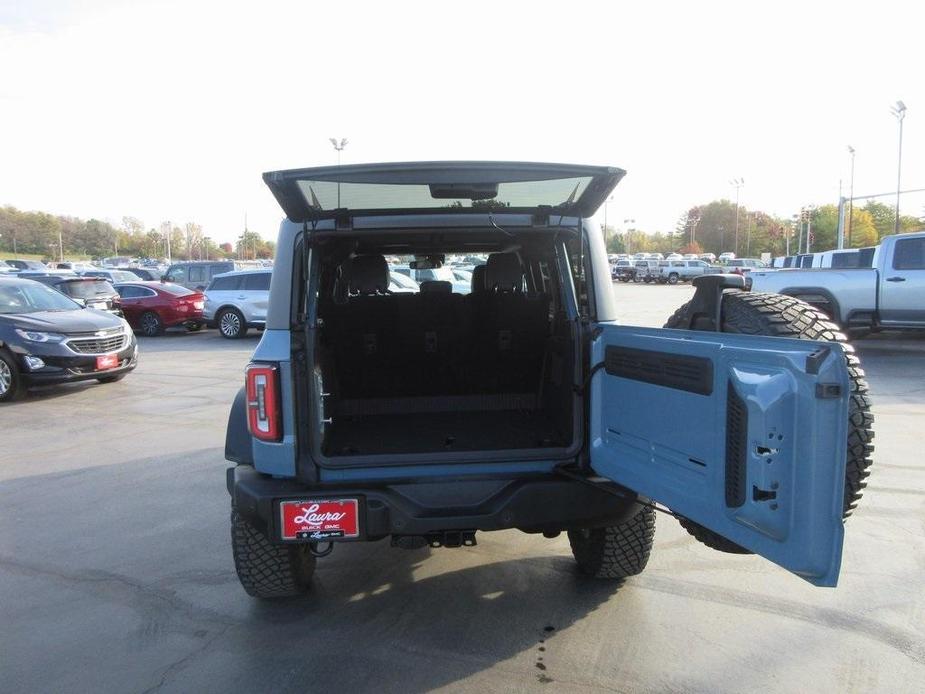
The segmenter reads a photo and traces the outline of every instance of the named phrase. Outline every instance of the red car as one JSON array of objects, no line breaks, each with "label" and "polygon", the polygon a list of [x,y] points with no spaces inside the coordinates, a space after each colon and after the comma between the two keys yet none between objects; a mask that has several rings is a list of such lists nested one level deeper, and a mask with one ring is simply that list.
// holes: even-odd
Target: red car
[{"label": "red car", "polygon": [[133,328],[139,329],[146,337],[161,335],[167,328],[181,325],[192,331],[199,330],[204,323],[202,316],[205,297],[200,291],[191,290],[177,284],[154,281],[140,281],[115,284],[115,288],[120,293],[122,310],[125,318]]}]

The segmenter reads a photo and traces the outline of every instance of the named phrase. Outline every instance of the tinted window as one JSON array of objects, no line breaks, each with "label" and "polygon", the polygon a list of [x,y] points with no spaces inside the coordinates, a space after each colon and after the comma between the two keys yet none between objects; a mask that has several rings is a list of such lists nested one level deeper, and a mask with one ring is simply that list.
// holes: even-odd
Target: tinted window
[{"label": "tinted window", "polygon": [[858,267],[872,267],[873,260],[875,249],[877,247],[865,247],[858,250]]},{"label": "tinted window", "polygon": [[204,282],[206,279],[206,267],[202,266],[189,266],[189,282]]},{"label": "tinted window", "polygon": [[211,284],[208,289],[211,291],[232,291],[238,289],[240,285],[241,277],[239,274],[234,276],[220,277],[213,279]]},{"label": "tinted window", "polygon": [[859,252],[850,251],[850,252],[833,253],[831,267],[836,268],[853,268],[858,267],[859,257]]},{"label": "tinted window", "polygon": [[244,290],[265,291],[269,291],[271,274],[262,272],[244,275]]},{"label": "tinted window", "polygon": [[91,298],[97,296],[108,296],[113,294],[114,290],[111,284],[105,280],[93,281],[79,280],[81,281],[61,282],[58,288],[69,296],[80,298]]},{"label": "tinted window", "polygon": [[141,288],[133,286],[127,285],[122,285],[116,288],[122,298],[137,298],[142,296]]},{"label": "tinted window", "polygon": [[893,263],[893,268],[899,270],[925,269],[925,238],[911,238],[896,241]]},{"label": "tinted window", "polygon": [[233,271],[234,267],[232,263],[222,263],[209,266],[209,271],[210,277],[227,272]]},{"label": "tinted window", "polygon": [[185,275],[185,268],[181,267],[174,267],[169,270],[166,275],[166,281],[173,282],[184,281]]}]

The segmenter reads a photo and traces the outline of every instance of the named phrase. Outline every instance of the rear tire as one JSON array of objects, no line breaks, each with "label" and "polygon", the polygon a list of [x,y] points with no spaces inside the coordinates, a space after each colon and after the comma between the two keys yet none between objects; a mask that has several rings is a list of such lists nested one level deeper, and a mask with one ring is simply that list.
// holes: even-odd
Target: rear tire
[{"label": "rear tire", "polygon": [[581,572],[589,577],[597,579],[621,579],[641,573],[647,564],[654,540],[655,524],[655,510],[650,507],[641,507],[636,514],[620,525],[598,528],[568,531],[568,537],[574,557]]},{"label": "rear tire", "polygon": [[0,349],[0,403],[13,401],[19,398],[25,393],[26,389],[24,384],[14,357],[5,352]]},{"label": "rear tire", "polygon": [[[824,313],[799,299],[777,294],[734,291],[724,293],[722,305],[722,332],[838,342],[846,346],[846,358],[850,383],[850,391],[846,471],[843,506],[843,518],[850,516],[862,496],[872,462],[873,418],[868,384],[858,358],[842,332]],[[678,518],[682,526],[703,544],[723,552],[745,554],[749,551],[691,520]],[[663,327],[684,329],[689,323],[690,302],[680,307]]]},{"label": "rear tire", "polygon": [[316,562],[307,544],[289,545],[275,545],[270,543],[266,534],[244,519],[232,505],[231,522],[232,548],[236,572],[242,586],[250,596],[265,599],[295,597],[308,591]]},{"label": "rear tire", "polygon": [[675,285],[678,283],[679,279],[679,275],[676,273],[671,273],[668,277],[667,282],[671,285]]},{"label": "rear tire", "polygon": [[244,336],[247,332],[247,326],[243,315],[236,309],[222,309],[217,318],[217,322],[220,334],[227,339],[238,339]]},{"label": "rear tire", "polygon": [[162,321],[157,313],[153,311],[147,311],[140,316],[139,323],[140,327],[143,334],[148,337],[154,337],[162,335],[165,329]]}]

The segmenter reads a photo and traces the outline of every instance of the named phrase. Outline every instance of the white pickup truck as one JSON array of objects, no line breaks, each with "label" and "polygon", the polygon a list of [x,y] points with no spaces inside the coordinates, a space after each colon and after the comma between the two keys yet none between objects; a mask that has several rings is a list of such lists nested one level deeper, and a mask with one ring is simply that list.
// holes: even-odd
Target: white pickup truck
[{"label": "white pickup truck", "polygon": [[875,251],[871,267],[859,268],[805,269],[782,269],[770,271],[753,271],[747,280],[754,291],[774,292],[799,298],[815,306],[833,318],[846,330],[871,329],[925,329],[925,231],[885,237]]}]

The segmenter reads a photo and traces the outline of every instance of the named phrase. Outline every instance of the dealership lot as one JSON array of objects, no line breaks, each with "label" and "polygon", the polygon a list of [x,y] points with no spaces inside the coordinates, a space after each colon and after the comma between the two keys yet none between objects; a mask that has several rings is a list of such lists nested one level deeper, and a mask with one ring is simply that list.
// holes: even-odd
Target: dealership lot
[{"label": "dealership lot", "polygon": [[[668,517],[659,516],[655,548],[647,570],[617,591],[578,579],[565,536],[550,540],[513,531],[479,535],[475,549],[395,551],[387,543],[341,546],[318,564],[313,594],[298,602],[265,605],[246,597],[231,566],[222,449],[226,414],[257,337],[230,342],[209,331],[142,339],[139,369],[118,384],[53,387],[0,410],[0,666],[4,691],[315,691],[375,688],[382,691],[464,690],[675,691],[804,690],[808,681],[820,691],[919,691],[925,670],[925,478],[919,432],[925,417],[925,335],[877,336],[858,343],[870,377],[877,423],[875,462],[867,493],[849,524],[840,586],[835,590],[813,588],[761,559],[720,554],[701,546]],[[659,325],[693,293],[689,286],[616,285],[614,289],[625,324]]]}]

